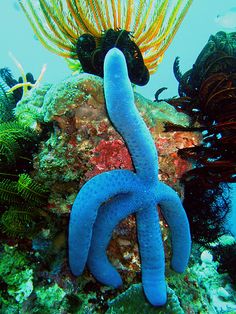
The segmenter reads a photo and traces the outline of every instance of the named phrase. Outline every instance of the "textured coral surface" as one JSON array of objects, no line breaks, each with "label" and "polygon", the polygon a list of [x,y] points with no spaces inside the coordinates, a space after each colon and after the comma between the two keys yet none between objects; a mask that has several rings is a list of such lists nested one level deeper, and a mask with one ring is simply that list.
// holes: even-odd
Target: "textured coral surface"
[{"label": "textured coral surface", "polygon": [[[103,313],[107,306],[107,300],[120,293],[109,288],[102,288],[88,273],[76,281],[69,273],[66,255],[66,232],[68,215],[76,195],[80,187],[93,176],[106,170],[119,169],[132,169],[132,164],[129,153],[122,139],[110,123],[105,109],[102,79],[92,75],[82,74],[71,76],[55,85],[32,90],[25,99],[18,104],[16,114],[20,119],[30,121],[30,125],[44,135],[44,139],[40,143],[38,152],[34,157],[34,169],[33,174],[38,181],[49,187],[51,191],[47,211],[57,215],[58,219],[52,222],[52,227],[46,227],[38,237],[33,240],[33,247],[42,265],[37,274],[43,282],[56,282],[62,289],[73,283],[75,289],[83,293],[89,294],[90,304],[92,299],[92,291],[96,291],[94,303],[96,310]],[[159,152],[160,180],[175,188],[181,195],[182,191],[178,181],[181,175],[186,169],[190,169],[192,165],[177,156],[178,148],[191,146],[199,141],[198,134],[187,132],[164,132],[164,123],[169,122],[188,127],[189,120],[187,115],[178,112],[170,105],[163,101],[158,103],[147,99],[135,92],[135,102],[145,121],[149,127]],[[120,273],[124,280],[123,291],[132,284],[140,282],[140,266],[136,234],[135,219],[131,216],[119,225],[114,232],[108,251],[109,257]],[[167,259],[170,257],[169,234],[167,227],[163,220],[161,224]],[[44,269],[49,261],[51,265],[48,270]]]},{"label": "textured coral surface", "polygon": [[[28,118],[31,113],[31,120],[35,120],[38,129],[43,126],[41,122],[52,125],[48,140],[42,142],[40,149],[34,160],[34,166],[37,171],[37,178],[49,186],[52,191],[50,203],[51,209],[59,213],[68,213],[73,200],[72,194],[76,191],[91,177],[106,170],[119,169],[132,169],[132,165],[128,151],[122,139],[110,123],[105,108],[103,92],[103,82],[101,78],[87,74],[80,74],[71,76],[47,90],[43,100],[39,97],[39,102],[33,103],[30,98],[19,103],[16,114],[20,115],[21,119]],[[193,133],[174,132],[169,133],[164,132],[164,123],[169,122],[184,126],[188,125],[189,121],[188,116],[178,112],[170,105],[163,101],[157,103],[147,99],[135,92],[136,104],[144,119],[151,131],[159,151],[160,173],[160,179],[174,187],[181,193],[180,187],[176,182],[183,172],[191,167],[190,163],[177,157],[178,148],[187,147],[197,143],[199,139],[197,135]],[[35,91],[32,91],[32,97],[36,99],[34,95]],[[65,197],[65,186],[68,193]],[[37,108],[37,115],[34,113]]]},{"label": "textured coral surface", "polygon": [[[128,169],[132,167],[129,154],[122,140],[110,124],[105,110],[101,79],[94,76],[82,74],[69,77],[64,81],[53,86],[47,85],[30,91],[26,98],[19,103],[16,110],[16,116],[44,134],[37,153],[34,157],[34,169],[32,173],[38,181],[49,187],[51,191],[50,198],[45,210],[55,214],[48,225],[32,240],[19,241],[15,249],[15,239],[8,239],[9,248],[1,248],[0,301],[2,308],[5,313],[57,313],[103,313],[107,311],[115,313],[124,312],[125,303],[122,304],[123,294],[120,299],[111,303],[109,302],[132,285],[141,281],[135,221],[132,216],[122,222],[115,230],[108,251],[109,258],[119,271],[124,281],[123,289],[117,291],[101,285],[88,273],[77,279],[70,274],[67,262],[66,247],[68,215],[78,189],[92,176],[103,171],[117,168]],[[182,193],[178,180],[184,170],[191,168],[191,164],[176,156],[178,148],[192,146],[199,142],[198,132],[164,132],[163,123],[169,122],[184,126],[189,125],[187,116],[179,113],[171,106],[164,102],[153,102],[135,93],[136,103],[152,133],[159,151],[160,179]],[[167,264],[166,276],[169,287],[175,291],[176,295],[169,291],[170,299],[174,298],[173,308],[170,302],[163,312],[172,313],[174,308],[185,313],[209,313],[216,310],[209,300],[211,285],[204,286],[205,279],[199,281],[198,272],[207,271],[201,267],[199,248],[193,251],[194,257],[186,274],[174,276]],[[217,274],[213,272],[210,280],[214,283],[221,299],[227,297],[227,293],[220,288],[221,286],[228,291],[227,284],[230,280],[225,276],[213,277]],[[161,225],[166,256],[166,260],[170,260],[170,240],[168,226],[162,220]],[[12,259],[11,270],[5,266],[4,261],[10,262],[10,256],[15,256],[12,250],[24,251],[28,261],[22,261],[21,257]],[[139,312],[145,311],[147,305],[137,296]],[[16,275],[24,274],[21,280],[7,281]],[[20,298],[22,303],[17,302],[15,297]],[[197,267],[192,268],[197,261]]]}]

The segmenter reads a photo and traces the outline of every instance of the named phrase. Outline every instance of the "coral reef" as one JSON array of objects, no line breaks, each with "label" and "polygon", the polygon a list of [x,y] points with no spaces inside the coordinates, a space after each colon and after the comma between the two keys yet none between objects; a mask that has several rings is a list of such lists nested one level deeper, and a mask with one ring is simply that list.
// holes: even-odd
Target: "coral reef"
[{"label": "coral reef", "polygon": [[[192,0],[166,1],[117,1],[105,2],[101,1],[21,0],[20,4],[36,35],[46,48],[66,58],[69,66],[75,73],[58,84],[38,86],[45,69],[45,65],[37,81],[29,74],[25,74],[22,67],[16,59],[12,57],[21,73],[21,79],[15,80],[9,70],[5,68],[0,70],[0,164],[1,171],[0,194],[0,312],[6,314],[41,313],[139,313],[235,313],[235,242],[226,244],[223,240],[208,244],[223,232],[222,223],[228,211],[227,182],[235,182],[235,162],[233,158],[235,150],[235,33],[228,34],[220,32],[210,38],[191,70],[182,76],[179,67],[179,60],[175,62],[174,69],[179,85],[180,98],[161,101],[157,98],[164,88],[157,91],[155,103],[134,92],[135,104],[154,139],[153,151],[158,150],[160,168],[158,179],[174,188],[185,201],[195,240],[208,247],[208,251],[194,243],[188,267],[184,274],[177,274],[170,269],[171,251],[171,237],[169,228],[159,208],[155,213],[160,217],[160,228],[165,255],[165,265],[162,251],[161,267],[165,272],[168,294],[167,303],[163,307],[155,308],[146,300],[142,291],[140,270],[144,263],[143,257],[151,255],[148,251],[140,260],[134,214],[123,220],[114,230],[107,252],[110,261],[120,273],[124,283],[119,289],[101,286],[86,269],[82,277],[76,278],[70,272],[67,255],[67,237],[68,217],[77,193],[86,182],[103,173],[135,173],[137,166],[133,163],[125,142],[113,127],[107,115],[103,91],[103,79],[90,74],[81,74],[81,69],[103,76],[103,65],[105,53],[114,46],[120,48],[126,57],[130,80],[141,85],[148,81],[148,75],[155,72],[191,4]],[[99,231],[99,219],[96,224],[98,238],[92,240],[93,244],[103,236],[106,226]],[[110,210],[113,204],[111,199],[104,207]],[[185,191],[179,181],[180,177],[185,186]],[[143,157],[148,157],[146,151],[142,151]],[[110,180],[106,188],[112,188]],[[94,261],[90,254],[90,266]],[[102,255],[105,259],[104,244]],[[156,161],[152,166],[157,169]]]},{"label": "coral reef", "polygon": [[[39,132],[49,132],[49,138],[41,142],[38,153],[34,159],[35,174],[39,182],[42,182],[51,189],[49,209],[58,214],[68,214],[77,191],[89,178],[103,171],[115,169],[130,169],[131,164],[127,149],[122,139],[112,126],[106,114],[102,80],[98,77],[88,74],[75,74],[52,86],[46,85],[32,90],[19,102],[15,111],[16,116],[19,121],[24,121]],[[170,105],[165,102],[156,103],[146,99],[135,92],[135,102],[144,119],[150,128],[158,147],[160,167],[160,179],[171,185],[181,193],[181,189],[177,182],[183,171],[191,168],[191,163],[176,156],[178,148],[191,146],[199,141],[198,137],[187,132],[165,133],[163,126],[165,121],[184,126],[189,126],[189,119],[187,115],[178,112]],[[109,148],[116,146],[115,152]],[[117,159],[113,158],[116,151]],[[109,162],[104,160],[105,155]]]},{"label": "coral reef", "polygon": [[106,250],[114,227],[123,219],[135,212],[137,220],[137,229],[142,269],[142,282],[145,294],[150,303],[155,306],[160,306],[166,303],[164,253],[156,205],[159,205],[162,213],[170,228],[172,236],[172,250],[173,254],[171,263],[174,270],[178,272],[183,272],[187,265],[190,252],[191,243],[189,227],[186,215],[177,194],[168,186],[158,181],[158,160],[156,148],[148,129],[139,114],[135,106],[132,88],[129,80],[125,58],[120,50],[114,48],[107,53],[104,66],[104,90],[108,114],[112,122],[125,141],[130,152],[135,172],[124,170],[115,170],[103,173],[94,177],[83,186],[75,199],[70,216],[69,231],[69,259],[71,270],[75,275],[79,275],[83,272],[86,262],[94,277],[106,285],[117,287],[122,284],[122,278],[106,258]]},{"label": "coral reef", "polygon": [[[4,245],[4,251],[0,253],[1,257],[0,262],[0,277],[1,287],[3,287],[0,292],[0,303],[2,306],[1,311],[7,313],[14,312],[14,308],[16,309],[15,314],[18,308],[17,303],[21,304],[28,299],[33,290],[33,270],[29,267],[29,263],[24,253],[20,252],[14,248]],[[15,300],[15,306],[13,300]]]},{"label": "coral reef", "polygon": [[[104,101],[102,80],[98,77],[87,74],[77,74],[67,78],[61,82],[52,86],[48,85],[32,89],[18,104],[15,112],[17,119],[28,124],[42,134],[46,131],[48,135],[43,137],[38,147],[38,151],[34,156],[34,178],[46,187],[50,187],[49,204],[44,208],[51,222],[44,225],[44,236],[33,238],[33,246],[36,250],[41,247],[40,252],[45,252],[43,258],[39,260],[42,265],[49,263],[59,255],[54,255],[46,248],[49,243],[56,243],[59,251],[65,246],[66,239],[59,230],[66,228],[68,214],[78,189],[90,178],[100,172],[119,168],[124,170],[131,166],[130,157],[127,149],[122,139],[114,129],[107,118]],[[163,125],[167,121],[184,126],[189,126],[189,118],[184,113],[179,113],[171,106],[164,102],[156,103],[146,99],[135,92],[135,102],[145,121],[149,125],[159,151],[160,171],[159,175],[160,179],[176,188],[181,195],[182,191],[177,181],[185,169],[191,169],[191,164],[177,156],[178,148],[186,147],[198,142],[198,137],[187,132],[165,133]],[[124,289],[128,288],[131,282],[140,282],[140,268],[134,219],[132,217],[124,221],[115,232],[109,248],[109,255],[111,259],[118,268],[124,279]],[[99,293],[97,297],[100,301],[95,303],[96,308],[102,307],[104,309],[108,297],[115,294],[109,290]],[[87,277],[86,292],[92,294],[94,284],[91,277]],[[115,152],[109,148],[116,146]],[[134,252],[130,251],[129,246],[134,248]],[[127,239],[130,239],[130,243],[127,247]],[[109,162],[104,161],[104,157],[108,158]],[[45,278],[51,275],[44,274]]]},{"label": "coral reef", "polygon": [[[126,170],[131,164],[127,149],[122,139],[112,127],[107,118],[103,94],[102,80],[92,75],[76,74],[53,86],[46,84],[30,90],[18,104],[15,110],[17,118],[41,134],[40,141],[34,155],[33,162],[29,168],[28,163],[21,167],[16,163],[20,174],[22,168],[26,167],[32,178],[46,187],[50,187],[49,204],[43,207],[44,211],[37,214],[37,231],[32,240],[17,240],[4,234],[0,239],[11,245],[10,254],[17,263],[18,259],[13,250],[28,259],[20,269],[16,264],[11,264],[12,274],[28,269],[23,281],[8,288],[18,291],[21,282],[33,282],[33,291],[18,292],[25,298],[21,304],[7,292],[8,284],[1,279],[1,309],[5,314],[44,312],[51,314],[60,312],[105,313],[111,301],[134,284],[141,281],[139,256],[137,244],[135,221],[134,217],[125,220],[114,230],[112,239],[108,249],[109,258],[121,274],[124,282],[123,289],[116,290],[103,286],[96,282],[88,272],[78,279],[72,277],[67,266],[66,249],[66,234],[68,215],[77,190],[89,179],[96,174],[119,167]],[[185,127],[189,126],[189,118],[164,101],[158,103],[150,101],[135,93],[135,103],[149,127],[158,149],[160,169],[159,179],[175,188],[183,197],[183,192],[178,182],[179,179],[186,170],[191,169],[191,163],[177,156],[178,149],[198,144],[201,137],[197,132],[182,131],[163,132],[166,121]],[[198,271],[203,272],[198,247],[193,247],[193,255],[189,267],[184,275],[177,275],[166,266],[166,279],[169,287],[174,291],[184,313],[206,313],[217,312],[215,299],[210,297],[211,285],[206,290],[203,279],[199,285]],[[207,280],[215,283],[215,291],[221,293],[222,287],[232,294],[231,286],[226,285],[231,281],[227,274],[220,274],[216,271],[208,274]],[[170,237],[167,226],[162,219],[161,226],[167,262],[170,258]],[[0,250],[1,260],[10,263],[9,257],[1,245]],[[139,311],[151,305],[147,303],[139,305]],[[168,312],[166,307],[152,310]],[[192,269],[199,259],[198,268]],[[75,160],[79,162],[79,167],[75,168]],[[234,312],[232,302],[229,311]],[[104,157],[108,158],[110,162],[106,164]],[[111,147],[115,147],[114,156]],[[118,305],[122,310],[122,302]],[[221,265],[215,264],[215,269]],[[23,283],[22,288],[28,288]],[[171,308],[167,301],[167,308]]]},{"label": "coral reef", "polygon": [[[14,111],[19,123],[39,132],[35,149],[26,149],[33,161],[18,162],[19,153],[15,153],[16,167],[10,167],[17,176],[13,181],[17,183],[23,168],[33,181],[50,188],[49,203],[44,205],[41,211],[31,210],[30,213],[36,213],[37,220],[33,227],[34,232],[30,238],[15,240],[15,235],[9,237],[6,232],[0,237],[11,246],[0,247],[0,255],[1,311],[5,313],[28,313],[46,312],[52,314],[60,312],[103,313],[138,307],[138,311],[142,312],[147,308],[153,311],[166,313],[176,311],[187,313],[206,313],[227,311],[232,314],[235,310],[235,293],[230,281],[234,279],[234,260],[228,259],[227,250],[231,255],[234,247],[226,246],[226,251],[221,247],[212,249],[218,262],[214,262],[210,253],[206,252],[200,257],[203,248],[194,246],[192,258],[188,270],[182,275],[176,275],[166,264],[166,280],[169,287],[168,294],[169,298],[165,307],[159,309],[151,308],[141,295],[141,286],[134,285],[141,281],[139,253],[135,231],[135,218],[132,216],[125,220],[115,229],[108,250],[108,257],[121,274],[124,282],[123,288],[116,291],[111,288],[100,286],[87,271],[82,278],[76,279],[71,275],[67,266],[66,251],[66,231],[69,212],[77,191],[88,180],[98,174],[115,169],[125,169],[134,170],[128,150],[123,140],[109,122],[105,108],[102,79],[88,74],[76,74],[67,78],[63,82],[53,85],[47,84],[28,91],[17,105]],[[190,113],[182,107],[180,112],[164,101],[152,102],[135,93],[135,104],[150,129],[158,150],[160,167],[159,179],[172,186],[183,196],[183,191],[178,181],[183,174],[192,168],[190,160],[184,160],[177,155],[178,149],[199,145],[199,141],[203,135],[199,132],[203,130],[202,120],[197,120],[193,117],[193,124],[189,128],[189,118],[183,112]],[[170,258],[170,234],[164,219],[159,211],[166,257],[167,262]],[[165,132],[166,121],[179,126],[173,131]],[[127,299],[131,290],[140,297]],[[28,144],[22,142],[21,147],[23,153]],[[208,204],[212,197],[214,204],[214,195],[208,194]],[[185,105],[190,104],[189,99],[185,97]],[[9,210],[4,207],[1,215]],[[6,159],[1,167],[6,167]],[[216,208],[217,213],[220,204],[218,202]],[[219,189],[218,200],[221,193]],[[141,301],[137,306],[136,301]]]},{"label": "coral reef", "polygon": [[0,312],[5,314],[44,313],[52,314],[61,313],[91,313],[95,314],[102,313],[106,314],[115,313],[182,313],[234,313],[236,308],[235,299],[235,292],[226,273],[222,274],[217,272],[219,264],[213,260],[212,252],[205,251],[193,244],[193,255],[186,273],[181,275],[172,272],[167,264],[166,275],[168,286],[168,301],[164,307],[154,308],[146,301],[142,292],[142,285],[136,283],[132,284],[122,290],[116,291],[98,284],[87,274],[76,281],[64,270],[56,272],[55,266],[49,269],[45,262],[45,254],[47,250],[36,248],[34,250],[22,252],[22,248],[0,244]]},{"label": "coral reef", "polygon": [[15,116],[19,122],[23,125],[27,126],[31,129],[35,131],[42,132],[43,127],[40,127],[40,124],[43,124],[44,120],[44,113],[42,110],[42,106],[44,99],[45,95],[52,85],[50,84],[45,84],[37,88],[35,88],[25,95],[24,98],[19,101],[14,111]]},{"label": "coral reef", "polygon": [[213,255],[208,251],[203,251],[201,255],[201,262],[197,263],[193,266],[192,270],[198,277],[198,285],[203,289],[204,289],[208,299],[211,306],[217,313],[232,312],[236,310],[236,306],[235,301],[236,294],[234,289],[229,280],[228,274],[224,274],[222,275],[217,272],[218,263],[213,261]]},{"label": "coral reef", "polygon": [[0,252],[0,281],[1,285],[0,296],[0,312],[6,314],[31,313],[48,313],[53,314],[65,312],[69,313],[73,310],[81,308],[81,311],[86,308],[86,304],[81,306],[82,302],[78,297],[70,298],[70,287],[65,292],[55,281],[52,285],[47,282],[47,287],[41,285],[39,273],[37,272],[37,268],[34,263],[35,256],[34,255],[21,252],[18,248],[5,245],[3,251]]}]

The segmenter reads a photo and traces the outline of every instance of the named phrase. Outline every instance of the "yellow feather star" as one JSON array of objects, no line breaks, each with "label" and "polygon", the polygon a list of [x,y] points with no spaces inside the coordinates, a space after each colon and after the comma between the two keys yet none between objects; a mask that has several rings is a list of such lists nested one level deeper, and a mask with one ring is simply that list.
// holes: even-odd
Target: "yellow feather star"
[{"label": "yellow feather star", "polygon": [[36,35],[44,46],[51,51],[61,56],[68,58],[77,59],[76,44],[78,37],[85,33],[92,34],[98,42],[103,32],[111,28],[115,30],[122,29],[132,32],[132,39],[138,46],[143,56],[144,62],[150,73],[154,73],[162,59],[166,50],[172,41],[193,0],[112,0],[108,1],[104,0],[18,0]]}]

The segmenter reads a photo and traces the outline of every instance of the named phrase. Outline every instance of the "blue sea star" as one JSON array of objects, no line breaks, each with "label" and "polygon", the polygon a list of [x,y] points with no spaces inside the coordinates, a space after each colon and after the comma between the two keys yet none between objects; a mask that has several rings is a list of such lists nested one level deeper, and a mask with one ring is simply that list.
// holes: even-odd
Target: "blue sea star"
[{"label": "blue sea star", "polygon": [[147,127],[140,115],[134,103],[134,97],[132,87],[128,75],[125,58],[120,50],[113,48],[106,55],[104,66],[104,90],[107,110],[111,121],[125,141],[131,155],[135,171],[123,170],[116,170],[105,172],[94,177],[85,184],[79,192],[72,207],[69,226],[69,259],[70,267],[74,275],[79,275],[83,272],[86,262],[93,276],[104,284],[116,287],[122,285],[122,280],[116,269],[112,266],[107,257],[106,252],[114,227],[123,219],[132,213],[136,213],[138,240],[141,260],[142,282],[145,295],[151,304],[155,306],[165,305],[167,298],[165,276],[165,258],[157,208],[159,204],[162,213],[170,228],[172,239],[172,259],[171,264],[173,269],[178,272],[183,272],[187,265],[190,253],[191,243],[189,225],[187,217],[177,193],[171,188],[158,180],[158,158],[155,144]]}]

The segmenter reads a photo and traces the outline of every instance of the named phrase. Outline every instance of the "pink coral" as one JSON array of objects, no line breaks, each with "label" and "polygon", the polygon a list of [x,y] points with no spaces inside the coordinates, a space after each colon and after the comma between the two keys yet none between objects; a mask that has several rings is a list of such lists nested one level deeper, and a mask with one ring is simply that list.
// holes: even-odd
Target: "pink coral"
[{"label": "pink coral", "polygon": [[86,173],[86,177],[89,178],[102,172],[114,169],[133,169],[132,162],[128,150],[125,145],[123,141],[119,139],[115,139],[108,141],[102,139],[93,151],[93,155],[89,161],[93,166],[93,170]]}]

